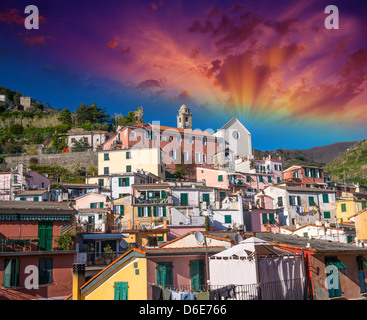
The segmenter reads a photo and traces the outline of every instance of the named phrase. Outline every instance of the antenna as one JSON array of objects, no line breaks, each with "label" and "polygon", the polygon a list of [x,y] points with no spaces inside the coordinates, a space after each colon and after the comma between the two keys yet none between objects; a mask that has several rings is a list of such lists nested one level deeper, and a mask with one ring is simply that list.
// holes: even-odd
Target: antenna
[{"label": "antenna", "polygon": [[196,231],[194,235],[196,240],[199,245],[203,245],[204,243],[206,246],[206,240],[204,236],[200,231]]},{"label": "antenna", "polygon": [[241,235],[240,234],[236,234],[235,237],[235,243],[237,244],[242,241],[243,241],[243,239]]}]

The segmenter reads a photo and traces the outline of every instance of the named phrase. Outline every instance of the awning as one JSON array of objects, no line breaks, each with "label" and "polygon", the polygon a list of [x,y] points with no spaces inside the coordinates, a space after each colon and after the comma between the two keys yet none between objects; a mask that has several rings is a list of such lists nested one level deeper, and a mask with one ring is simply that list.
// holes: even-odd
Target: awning
[{"label": "awning", "polygon": [[362,263],[366,266],[367,266],[367,260],[362,256],[358,256],[358,257]]},{"label": "awning", "polygon": [[70,220],[72,216],[68,215],[57,215],[39,214],[21,214],[20,216],[20,220],[49,220],[53,221],[58,220]]},{"label": "awning", "polygon": [[107,234],[83,234],[83,239],[86,240],[119,240],[125,238],[125,236],[121,234],[109,234],[105,233]]},{"label": "awning", "polygon": [[17,220],[17,215],[11,215],[13,214],[7,215],[2,214],[4,215],[0,215],[0,220]]},{"label": "awning", "polygon": [[327,259],[325,263],[327,265],[332,265],[338,268],[339,269],[347,269],[347,266],[343,263],[336,257],[331,257]]}]

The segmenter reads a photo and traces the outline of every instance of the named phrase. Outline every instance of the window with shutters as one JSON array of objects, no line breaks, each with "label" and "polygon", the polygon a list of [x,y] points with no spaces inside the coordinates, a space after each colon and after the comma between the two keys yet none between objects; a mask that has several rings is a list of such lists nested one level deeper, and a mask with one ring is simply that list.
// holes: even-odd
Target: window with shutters
[{"label": "window with shutters", "polygon": [[40,285],[45,284],[51,284],[53,281],[53,258],[40,258],[39,261],[39,283]]},{"label": "window with shutters", "polygon": [[274,214],[273,213],[269,213],[269,223],[271,224],[275,224],[276,223]]},{"label": "window with shutters", "polygon": [[324,218],[326,219],[330,219],[331,217],[331,216],[330,212],[324,212]]},{"label": "window with shutters", "polygon": [[6,288],[16,287],[19,286],[19,266],[20,260],[18,259],[5,259],[4,262],[3,284],[3,286]]},{"label": "window with shutters", "polygon": [[109,155],[109,153],[104,153],[104,160],[106,161],[110,160]]},{"label": "window with shutters", "polygon": [[226,223],[231,223],[232,221],[232,216],[230,215],[225,215],[224,218],[225,218],[224,221]]},{"label": "window with shutters", "polygon": [[99,187],[103,187],[104,185],[104,179],[98,179],[98,183]]},{"label": "window with shutters", "polygon": [[107,175],[109,174],[109,167],[104,167],[104,174]]},{"label": "window with shutters", "polygon": [[202,260],[190,260],[190,270],[191,286],[191,290],[194,291],[198,291],[202,290],[205,285],[205,274],[204,261]]},{"label": "window with shutters", "polygon": [[173,285],[173,266],[172,262],[157,262],[156,266],[157,274],[156,273],[157,279],[157,285],[159,286],[168,287],[172,287]]},{"label": "window with shutters", "polygon": [[127,165],[126,168],[126,172],[131,172],[131,165]]},{"label": "window with shutters", "polygon": [[128,300],[128,282],[115,282],[114,285],[114,300]]},{"label": "window with shutters", "polygon": [[219,182],[223,181],[223,175],[218,175],[218,181],[221,181]]},{"label": "window with shutters", "polygon": [[180,205],[183,206],[188,206],[188,194],[186,193],[181,193],[180,196]]},{"label": "window with shutters", "polygon": [[341,205],[341,212],[346,212],[346,204],[344,203],[342,204]]},{"label": "window with shutters", "polygon": [[203,202],[206,202],[207,205],[210,205],[210,194],[204,194],[202,195],[203,199]]},{"label": "window with shutters", "polygon": [[262,215],[262,224],[266,225],[269,221],[268,220],[267,215],[268,214],[264,213]]},{"label": "window with shutters", "polygon": [[315,206],[316,204],[314,200],[314,197],[313,196],[309,196],[309,205],[311,206]]},{"label": "window with shutters", "polygon": [[52,249],[53,229],[53,222],[51,221],[39,221],[38,226],[38,241],[39,239],[38,246],[38,250],[41,251],[51,251]]},{"label": "window with shutters", "polygon": [[131,153],[132,152],[128,151],[126,153],[126,159],[131,159]]},{"label": "window with shutters", "polygon": [[323,203],[329,203],[329,198],[328,194],[324,193],[326,194],[323,194]]}]

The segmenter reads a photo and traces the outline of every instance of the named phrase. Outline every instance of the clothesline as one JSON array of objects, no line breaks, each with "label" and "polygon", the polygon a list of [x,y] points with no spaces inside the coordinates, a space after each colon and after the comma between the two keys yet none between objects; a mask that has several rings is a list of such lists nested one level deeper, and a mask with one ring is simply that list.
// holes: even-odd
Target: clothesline
[{"label": "clothesline", "polygon": [[293,206],[293,209],[299,214],[309,213],[313,213],[317,211],[317,207],[315,206]]}]

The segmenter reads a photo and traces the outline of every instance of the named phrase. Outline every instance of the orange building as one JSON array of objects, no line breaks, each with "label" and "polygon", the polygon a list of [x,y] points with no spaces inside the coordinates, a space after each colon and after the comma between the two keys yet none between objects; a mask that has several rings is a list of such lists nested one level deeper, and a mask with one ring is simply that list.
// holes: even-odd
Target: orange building
[{"label": "orange building", "polygon": [[310,187],[312,186],[321,188],[327,185],[324,180],[324,173],[322,168],[315,167],[311,166],[295,166],[295,165],[283,171],[283,179],[287,185],[302,187]]}]

